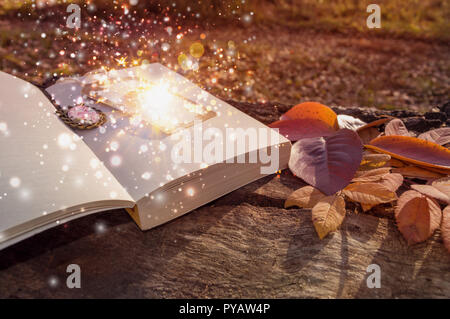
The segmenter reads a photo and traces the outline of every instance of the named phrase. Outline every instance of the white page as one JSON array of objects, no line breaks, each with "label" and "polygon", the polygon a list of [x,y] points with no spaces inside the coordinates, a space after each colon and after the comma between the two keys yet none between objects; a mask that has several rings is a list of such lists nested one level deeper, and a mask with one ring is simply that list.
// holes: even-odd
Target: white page
[{"label": "white page", "polygon": [[[173,139],[174,135],[166,134],[146,125],[139,127],[134,126],[130,117],[122,115],[110,107],[100,103],[89,104],[89,100],[84,98],[85,103],[102,110],[108,117],[107,123],[101,128],[93,130],[75,131],[82,137],[84,141],[105,164],[108,168],[136,201],[172,181],[204,168],[204,163],[196,161],[175,164],[171,157],[171,150],[179,140]],[[270,137],[265,145],[248,145],[244,153],[252,151],[272,145],[288,142],[285,138],[251,117],[220,100],[198,87],[180,75],[157,63],[132,68],[112,71],[99,75],[88,75],[84,77],[71,79],[63,79],[47,89],[59,105],[64,106],[74,105],[83,94],[82,89],[82,83],[92,83],[99,77],[110,76],[127,78],[132,77],[144,77],[150,81],[155,82],[164,81],[171,84],[171,89],[175,89],[179,95],[195,103],[212,106],[212,111],[216,114],[202,123],[203,131],[210,127],[219,129],[226,136],[226,127],[245,128],[260,128],[267,131]],[[181,135],[187,133],[194,137],[193,126],[177,132]],[[117,101],[120,96],[119,92],[110,92],[109,99]],[[225,154],[216,163],[224,162],[226,158]]]},{"label": "white page", "polygon": [[98,201],[116,201],[128,207],[133,204],[130,196],[89,148],[54,114],[55,110],[52,104],[39,89],[24,81],[0,71],[0,243],[2,233],[11,228],[63,209]]}]

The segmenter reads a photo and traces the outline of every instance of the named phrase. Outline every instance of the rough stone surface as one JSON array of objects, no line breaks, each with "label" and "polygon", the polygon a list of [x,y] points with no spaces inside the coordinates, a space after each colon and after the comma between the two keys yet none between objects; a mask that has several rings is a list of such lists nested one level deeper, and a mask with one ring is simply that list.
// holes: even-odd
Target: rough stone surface
[{"label": "rough stone surface", "polygon": [[[331,298],[450,298],[450,256],[445,249],[438,230],[427,242],[409,247],[397,229],[390,213],[377,215],[355,214],[350,204],[341,229],[320,241],[312,224],[310,210],[284,209],[283,204],[288,194],[304,184],[286,170],[279,176],[272,175],[250,184],[167,224],[145,232],[140,231],[124,210],[118,210],[85,217],[47,231],[0,252],[0,297],[49,297],[72,298],[112,297],[217,298],[222,297],[265,298],[308,297]],[[256,105],[233,103],[242,110],[266,123],[275,120],[288,107],[274,104]],[[73,262],[81,267],[82,289],[68,289],[65,284],[67,276],[66,267]],[[366,268],[373,263],[381,266],[381,289],[368,289]],[[359,108],[345,111],[366,121],[376,118],[378,113]],[[57,279],[59,284],[52,288],[49,279]],[[405,116],[414,118],[417,114],[402,111]],[[105,232],[99,232],[98,224],[106,227]]]}]

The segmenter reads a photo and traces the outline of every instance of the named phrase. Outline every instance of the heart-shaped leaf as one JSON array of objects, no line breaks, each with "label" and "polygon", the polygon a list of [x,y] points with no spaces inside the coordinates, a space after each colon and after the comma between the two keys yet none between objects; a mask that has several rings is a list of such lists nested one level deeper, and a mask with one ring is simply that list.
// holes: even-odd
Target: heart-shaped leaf
[{"label": "heart-shaped leaf", "polygon": [[347,186],[354,176],[358,168],[362,158],[362,144],[358,136],[354,131],[346,129],[342,129],[330,136],[302,139],[298,141],[292,146],[291,155],[289,162],[289,168],[293,173],[321,191],[327,195],[331,195]]},{"label": "heart-shaped leaf", "polygon": [[280,120],[273,123],[268,126],[274,128],[278,128],[280,134],[284,136],[292,142],[305,138],[325,136],[333,134],[335,130],[331,128],[328,124],[320,120],[314,119],[294,119],[290,120]]},{"label": "heart-shaped leaf", "polygon": [[322,199],[327,196],[321,192],[317,189],[311,186],[305,186],[291,193],[285,202],[285,208],[296,206],[300,208],[312,208]]},{"label": "heart-shaped leaf", "polygon": [[331,196],[325,197],[321,200],[313,207],[312,212],[312,220],[317,233],[318,233],[320,239],[322,239],[329,233],[336,230],[342,223],[344,219],[346,211],[345,208],[345,202],[344,198],[340,195],[333,195]]},{"label": "heart-shaped leaf", "polygon": [[414,137],[400,136],[381,136],[371,141],[370,144],[365,146],[376,151],[391,155],[393,157],[416,165],[439,169],[448,173],[450,173],[450,150],[437,144]]},{"label": "heart-shaped leaf", "polygon": [[297,119],[318,120],[324,123],[331,129],[335,131],[339,129],[336,113],[330,108],[320,103],[314,102],[304,102],[293,107],[287,112],[281,116],[280,120],[292,120]]},{"label": "heart-shaped leaf", "polygon": [[432,199],[414,190],[410,190],[402,194],[399,199],[395,212],[395,216],[399,230],[408,242],[408,244],[414,244],[424,241],[432,235],[434,231],[438,228],[441,222],[441,211],[439,205]]},{"label": "heart-shaped leaf", "polygon": [[441,145],[445,145],[450,143],[450,127],[443,127],[445,128],[440,128],[423,133],[418,136],[418,138],[426,140]]}]

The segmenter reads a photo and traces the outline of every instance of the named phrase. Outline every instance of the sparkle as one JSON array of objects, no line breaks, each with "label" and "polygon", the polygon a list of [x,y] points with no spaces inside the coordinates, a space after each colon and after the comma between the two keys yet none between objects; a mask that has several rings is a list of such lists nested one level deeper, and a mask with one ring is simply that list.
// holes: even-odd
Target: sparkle
[{"label": "sparkle", "polygon": [[16,177],[12,177],[9,181],[10,185],[14,188],[18,188],[20,186],[21,182],[20,178]]}]

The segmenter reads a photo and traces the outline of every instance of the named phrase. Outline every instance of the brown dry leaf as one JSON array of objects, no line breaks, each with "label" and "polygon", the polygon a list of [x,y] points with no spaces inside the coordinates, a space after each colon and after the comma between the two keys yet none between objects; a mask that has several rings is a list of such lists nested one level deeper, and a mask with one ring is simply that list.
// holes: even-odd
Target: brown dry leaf
[{"label": "brown dry leaf", "polygon": [[366,212],[370,210],[374,207],[378,205],[374,205],[361,203],[360,204],[363,211],[364,212]]},{"label": "brown dry leaf", "polygon": [[369,127],[361,130],[357,130],[357,132],[361,140],[364,145],[368,144],[369,142],[378,137],[382,134],[380,132],[377,128],[373,127]]},{"label": "brown dry leaf", "polygon": [[336,230],[342,223],[344,219],[346,211],[345,208],[345,201],[342,195],[337,195],[327,196],[320,201],[313,207],[312,212],[312,220],[317,233],[320,239],[322,239],[329,233]]},{"label": "brown dry leaf", "polygon": [[385,135],[387,136],[391,135],[406,136],[412,136],[412,135],[408,130],[402,120],[398,119],[394,119],[388,123],[385,128]]},{"label": "brown dry leaf", "polygon": [[443,175],[439,173],[434,172],[427,169],[422,168],[414,166],[407,166],[405,167],[395,168],[391,170],[393,171],[391,172],[401,174],[405,177],[412,178],[416,178],[424,180],[427,180],[439,178],[443,177]]},{"label": "brown dry leaf", "polygon": [[441,228],[442,237],[444,242],[444,244],[448,252],[450,252],[450,206],[447,206],[443,211],[442,221]]},{"label": "brown dry leaf", "polygon": [[365,156],[364,154],[359,169],[357,170],[369,170],[384,167],[391,158],[391,156],[386,154],[366,154]]},{"label": "brown dry leaf", "polygon": [[381,180],[384,176],[390,173],[391,168],[389,167],[384,167],[382,168],[374,169],[366,171],[356,171],[355,176],[352,180],[352,182],[372,182]]},{"label": "brown dry leaf", "polygon": [[450,143],[450,127],[442,127],[444,128],[440,128],[423,133],[418,136],[418,138],[422,139],[439,144],[440,145],[445,145],[449,143]]},{"label": "brown dry leaf", "polygon": [[450,199],[447,195],[431,185],[427,185],[413,184],[415,185],[411,185],[411,188],[427,196],[446,203],[450,205]]},{"label": "brown dry leaf", "polygon": [[396,192],[398,188],[402,185],[404,180],[402,175],[401,174],[391,173],[390,174],[384,175],[380,184],[384,186],[388,189],[393,192]]},{"label": "brown dry leaf", "polygon": [[351,199],[353,201],[361,203],[375,205],[395,201],[397,198],[396,194],[385,186],[380,183],[353,183],[349,185],[342,191],[344,195]]},{"label": "brown dry leaf", "polygon": [[311,186],[305,186],[291,193],[285,202],[285,208],[296,206],[300,208],[312,208],[322,199],[327,196],[321,192],[317,189]]},{"label": "brown dry leaf", "polygon": [[448,176],[446,177],[435,180],[431,183],[431,185],[443,193],[450,197],[450,177]]},{"label": "brown dry leaf", "polygon": [[432,199],[414,190],[410,190],[402,194],[399,199],[395,212],[395,216],[399,230],[410,245],[424,241],[432,235],[435,230],[440,226],[442,214],[439,205]]}]

